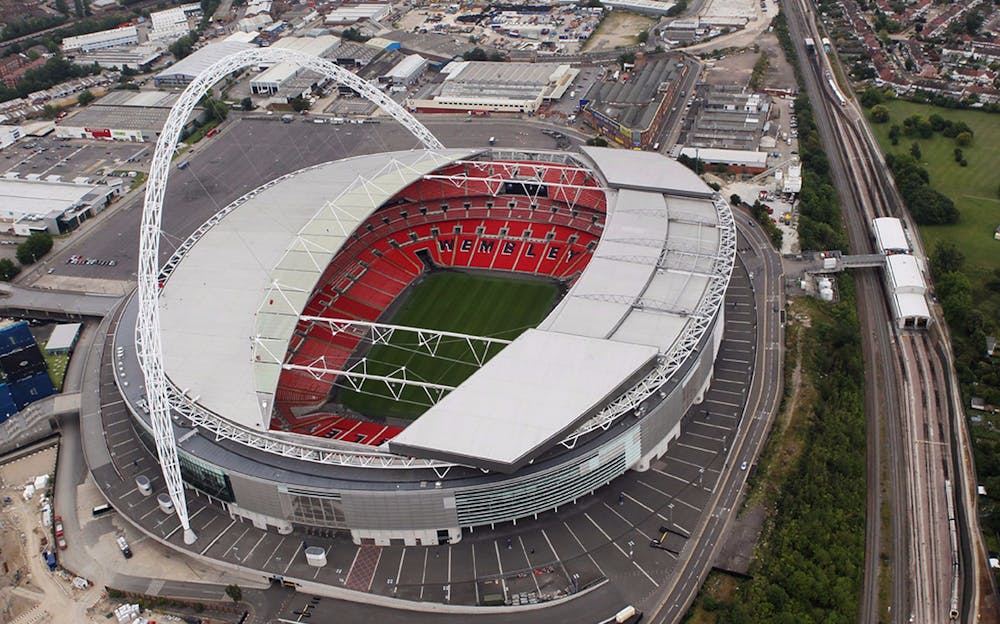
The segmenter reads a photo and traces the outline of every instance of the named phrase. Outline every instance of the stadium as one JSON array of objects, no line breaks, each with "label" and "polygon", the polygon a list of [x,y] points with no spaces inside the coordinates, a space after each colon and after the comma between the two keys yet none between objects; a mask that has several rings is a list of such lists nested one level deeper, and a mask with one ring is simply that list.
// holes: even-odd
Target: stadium
[{"label": "stadium", "polygon": [[[477,149],[429,148],[361,156],[321,164],[274,179],[225,206],[185,241],[158,270],[152,299],[139,292],[120,310],[113,332],[115,381],[146,446],[158,450],[168,488],[177,473],[176,491],[191,487],[221,503],[230,515],[282,534],[349,534],[358,545],[458,543],[464,531],[536,516],[572,503],[631,470],[646,471],[680,433],[681,418],[708,388],[724,328],[723,300],[735,260],[736,229],[729,206],[688,169],[656,153],[585,147],[579,153],[491,148]],[[160,420],[154,390],[160,372],[167,400]],[[157,306],[153,334],[143,322],[143,302]],[[185,501],[170,490],[177,508]]]}]

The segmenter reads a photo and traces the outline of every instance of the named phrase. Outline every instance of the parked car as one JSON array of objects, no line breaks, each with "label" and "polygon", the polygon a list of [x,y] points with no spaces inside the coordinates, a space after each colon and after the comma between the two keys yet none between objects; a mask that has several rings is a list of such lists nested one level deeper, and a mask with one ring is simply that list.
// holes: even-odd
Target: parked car
[{"label": "parked car", "polygon": [[64,535],[64,527],[63,522],[61,516],[55,516],[53,520],[54,524],[55,532],[56,537],[60,537]]},{"label": "parked car", "polygon": [[121,551],[123,555],[126,559],[130,559],[132,556],[132,552],[127,542],[123,536],[116,537],[116,542]]}]

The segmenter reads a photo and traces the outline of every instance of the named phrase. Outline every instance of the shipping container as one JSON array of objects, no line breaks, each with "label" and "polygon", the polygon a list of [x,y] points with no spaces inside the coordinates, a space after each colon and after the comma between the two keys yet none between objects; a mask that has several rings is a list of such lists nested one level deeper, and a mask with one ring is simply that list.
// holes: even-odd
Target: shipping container
[{"label": "shipping container", "polygon": [[11,391],[15,404],[19,410],[36,401],[56,393],[51,380],[47,372],[43,371],[11,384]]},{"label": "shipping container", "polygon": [[20,321],[7,327],[0,329],[0,356],[27,347],[36,343],[34,336],[31,333],[28,323],[24,321]]}]

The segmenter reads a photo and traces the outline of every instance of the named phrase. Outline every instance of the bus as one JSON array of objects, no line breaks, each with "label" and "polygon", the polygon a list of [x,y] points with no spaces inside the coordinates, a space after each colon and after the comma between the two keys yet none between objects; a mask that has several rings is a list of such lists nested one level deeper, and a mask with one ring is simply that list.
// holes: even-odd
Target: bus
[{"label": "bus", "polygon": [[218,127],[215,127],[208,131],[205,135],[206,139],[214,136],[218,133]]},{"label": "bus", "polygon": [[93,507],[92,512],[93,517],[99,517],[108,513],[112,511],[111,505],[106,503]]}]

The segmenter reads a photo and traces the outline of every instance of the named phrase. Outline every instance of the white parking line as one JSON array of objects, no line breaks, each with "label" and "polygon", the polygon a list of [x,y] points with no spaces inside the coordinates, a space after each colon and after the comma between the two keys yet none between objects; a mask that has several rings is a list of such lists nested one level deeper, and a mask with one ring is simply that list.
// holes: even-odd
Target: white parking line
[{"label": "white parking line", "polygon": [[587,512],[584,512],[584,516],[604,535],[606,539],[614,545],[625,557],[630,559],[635,566],[650,582],[654,584],[655,588],[660,586],[635,560],[631,558],[631,553],[626,553],[618,544],[611,540],[610,536],[591,518]]},{"label": "white parking line", "polygon": [[606,576],[603,570],[590,553],[577,536],[565,521],[563,523],[567,530],[573,538],[578,544],[583,552],[585,553],[594,565],[601,574],[602,576]]},{"label": "white parking line", "polygon": [[499,570],[501,577],[504,573],[499,550],[499,545],[497,540],[494,540],[495,549]]},{"label": "white parking line", "polygon": [[[720,469],[705,467],[699,464],[685,461],[675,457],[669,457],[664,460],[667,461],[675,461],[679,463],[691,466],[699,469],[699,470],[703,469],[707,472],[720,472]],[[675,476],[658,468],[651,468],[652,471],[668,476],[672,477]]]},{"label": "white parking line", "polygon": [[703,426],[711,427],[719,429],[726,431],[732,431],[732,428],[724,426],[706,422],[697,420],[691,420],[692,424],[695,424]]},{"label": "white parking line", "polygon": [[396,577],[395,578],[395,584],[398,585],[400,581],[402,570],[403,565],[407,548],[404,547],[402,550],[402,553],[399,564]]},{"label": "white parking line", "polygon": [[721,442],[723,438],[717,438],[710,436],[699,434],[689,430],[686,433],[691,436],[696,436],[710,441],[717,442]]},{"label": "white parking line", "polygon": [[561,559],[544,529],[542,529],[541,532],[556,561],[558,561],[561,568],[568,581],[572,583],[572,579],[568,572],[563,564]]},{"label": "white parking line", "polygon": [[426,582],[426,570],[429,548],[424,548],[424,558],[422,570],[420,590],[419,595],[420,599],[423,599],[425,580]]},{"label": "white parking line", "polygon": [[604,506],[615,515],[632,527],[632,529],[642,535],[647,540],[651,539],[651,537],[643,531],[636,525],[635,525],[612,507],[605,502],[604,501]]},{"label": "white parking line", "polygon": [[267,559],[265,561],[262,567],[266,568],[268,564],[283,544],[287,538],[282,536],[281,539]]},{"label": "white parking line", "polygon": [[228,556],[229,554],[240,540],[245,536],[252,526],[252,525],[247,527],[244,531],[233,543],[225,552],[222,557]]},{"label": "white parking line", "polygon": [[[473,574],[473,578],[478,580],[478,575],[476,566],[475,553],[475,544],[472,544],[471,552],[472,556]],[[476,603],[479,604],[480,596],[479,592],[478,581],[475,581],[474,586],[476,599]]]},{"label": "white parking line", "polygon": [[699,447],[694,445],[681,442],[678,442],[677,446],[687,448],[712,455],[716,455],[716,451],[710,449]]},{"label": "white parking line", "polygon": [[229,529],[236,524],[237,521],[234,519],[229,526],[225,527],[227,528],[220,532],[216,536],[199,554],[204,555]]},{"label": "white parking line", "polygon": [[[527,550],[524,544],[523,540],[520,535],[518,538],[529,569],[533,569],[533,565],[528,555]],[[531,576],[536,586],[536,591],[541,593],[540,587],[536,576],[532,571]]]},{"label": "white parking line", "polygon": [[728,407],[739,408],[741,405],[737,403],[732,403],[712,398],[706,401],[705,404],[718,405],[723,405]]},{"label": "white parking line", "polygon": [[250,550],[246,554],[243,559],[244,562],[248,560],[259,545],[268,535],[268,533],[264,532],[259,539]]}]

